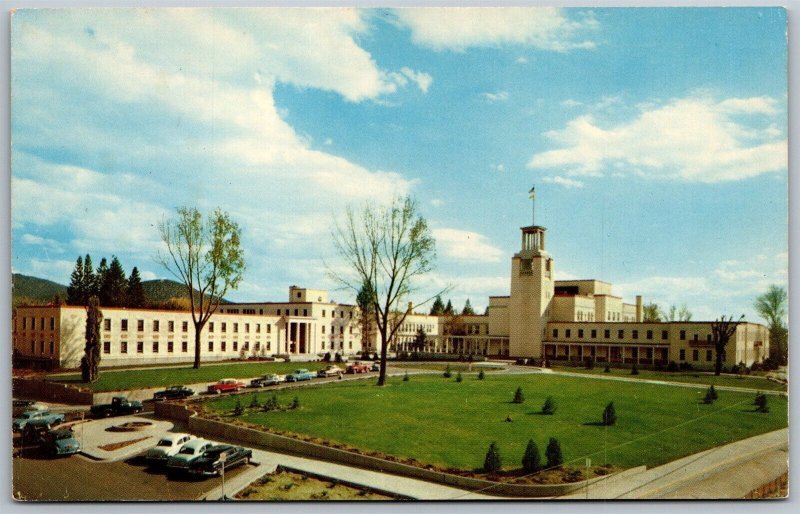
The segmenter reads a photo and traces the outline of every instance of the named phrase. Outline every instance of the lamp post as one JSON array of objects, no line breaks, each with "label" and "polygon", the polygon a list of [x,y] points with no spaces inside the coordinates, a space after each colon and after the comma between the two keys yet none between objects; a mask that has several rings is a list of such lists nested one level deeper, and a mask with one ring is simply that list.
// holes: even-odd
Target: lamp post
[{"label": "lamp post", "polygon": [[220,456],[220,461],[222,465],[221,473],[222,481],[221,500],[224,501],[226,500],[225,491],[225,465],[227,458],[227,453],[222,453]]}]

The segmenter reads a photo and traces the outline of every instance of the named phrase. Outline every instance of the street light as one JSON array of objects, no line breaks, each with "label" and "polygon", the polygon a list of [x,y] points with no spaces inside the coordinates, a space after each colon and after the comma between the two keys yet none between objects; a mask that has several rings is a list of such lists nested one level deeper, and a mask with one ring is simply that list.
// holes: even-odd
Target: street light
[{"label": "street light", "polygon": [[222,465],[221,472],[222,481],[221,500],[224,501],[226,500],[225,491],[225,465],[227,458],[227,453],[222,453],[220,456],[220,461]]}]

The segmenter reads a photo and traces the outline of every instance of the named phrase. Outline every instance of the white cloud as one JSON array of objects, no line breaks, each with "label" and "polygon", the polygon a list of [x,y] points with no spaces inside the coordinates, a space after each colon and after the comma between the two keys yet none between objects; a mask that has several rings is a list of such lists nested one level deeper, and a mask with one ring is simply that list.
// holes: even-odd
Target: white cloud
[{"label": "white cloud", "polygon": [[57,241],[52,239],[40,237],[33,234],[25,233],[20,239],[22,243],[34,246],[42,247],[46,251],[53,251],[57,253],[62,253],[64,250],[63,245]]},{"label": "white cloud", "polygon": [[521,56],[517,58],[515,62],[518,64],[524,64],[528,63],[528,59],[524,56]]},{"label": "white cloud", "polygon": [[772,98],[761,96],[763,97],[740,98],[730,98],[719,103],[719,107],[724,110],[730,112],[737,112],[753,114],[762,114],[771,115],[777,113],[776,100]]},{"label": "white cloud", "polygon": [[427,93],[430,86],[433,81],[433,79],[431,75],[427,73],[415,71],[407,67],[403,67],[400,71],[404,75],[410,80],[414,82],[423,93]]},{"label": "white cloud", "polygon": [[715,101],[707,97],[689,97],[674,100],[664,105],[641,111],[636,119],[604,128],[590,115],[584,115],[572,120],[562,129],[546,132],[544,136],[562,147],[536,154],[529,160],[528,167],[536,169],[561,169],[572,175],[602,175],[609,167],[618,172],[639,173],[652,178],[711,183],[738,180],[770,172],[784,171],[787,166],[787,139],[776,132],[773,124],[765,131],[743,125],[730,117],[732,110],[767,115],[766,108],[771,103],[763,98]]},{"label": "white cloud", "polygon": [[490,168],[494,171],[499,172],[503,172],[505,171],[505,167],[504,164],[500,163],[501,164],[490,164]]},{"label": "white cloud", "polygon": [[504,101],[508,101],[509,95],[507,91],[498,91],[496,92],[486,92],[481,94],[488,103],[492,103]]},{"label": "white cloud", "polygon": [[577,107],[583,105],[583,103],[575,100],[573,99],[566,99],[559,104],[564,107],[571,108]]},{"label": "white cloud", "polygon": [[581,188],[585,186],[583,182],[565,177],[557,176],[547,176],[542,178],[542,181],[546,183],[550,183],[562,186],[568,189],[575,188]]},{"label": "white cloud", "polygon": [[503,253],[500,249],[490,244],[487,238],[481,234],[474,232],[448,228],[439,228],[432,231],[437,243],[437,249],[440,254],[446,257],[457,260],[489,262],[497,262],[501,260]]},{"label": "white cloud", "polygon": [[569,19],[561,9],[546,7],[509,7],[501,8],[459,7],[394,9],[398,22],[410,29],[412,41],[416,44],[438,50],[463,51],[472,47],[493,47],[505,44],[514,44],[555,51],[566,51],[577,48],[590,49],[595,47],[595,42],[580,39],[581,34],[598,26],[598,22],[591,13],[584,13],[577,19]]},{"label": "white cloud", "polygon": [[430,202],[432,206],[436,207],[440,207],[445,204],[444,200],[437,198],[435,198],[430,201]]}]

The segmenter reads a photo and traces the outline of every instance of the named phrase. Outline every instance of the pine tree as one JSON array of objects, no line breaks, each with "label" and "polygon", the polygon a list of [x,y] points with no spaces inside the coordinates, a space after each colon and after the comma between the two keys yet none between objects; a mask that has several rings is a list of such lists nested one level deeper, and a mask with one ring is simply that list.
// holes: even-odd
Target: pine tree
[{"label": "pine tree", "polygon": [[93,294],[98,296],[101,305],[105,305],[103,297],[103,288],[107,279],[108,271],[108,265],[106,257],[102,257],[99,265],[94,276],[93,289]]},{"label": "pine tree", "polygon": [[463,378],[461,373],[462,372],[458,371],[456,377],[456,382],[463,382]]},{"label": "pine tree", "polygon": [[66,301],[68,305],[85,305],[86,299],[84,285],[84,272],[83,259],[80,255],[77,259],[75,267],[71,275],[71,280],[67,290],[67,297]]},{"label": "pine tree", "polygon": [[128,284],[124,271],[117,257],[112,255],[112,261],[105,274],[101,286],[101,304],[113,307],[121,307],[126,305]]},{"label": "pine tree", "polygon": [[535,472],[541,468],[541,459],[538,447],[537,446],[532,439],[528,442],[522,461],[523,472],[530,473]]},{"label": "pine tree", "polygon": [[234,416],[240,416],[244,413],[244,409],[240,400],[240,399],[237,398],[235,406],[233,412]]},{"label": "pine tree", "polygon": [[712,398],[712,399],[716,401],[718,398],[718,394],[716,390],[715,389],[714,385],[711,385],[709,389],[709,392]]},{"label": "pine tree", "polygon": [[433,303],[430,311],[430,315],[443,315],[445,306],[440,296],[437,295]]},{"label": "pine tree", "polygon": [[476,313],[475,312],[471,304],[469,299],[467,299],[461,314],[464,315],[473,315]]},{"label": "pine tree", "polygon": [[479,373],[478,374],[478,380],[484,380],[485,378],[485,374],[484,370],[481,369]]},{"label": "pine tree", "polygon": [[708,389],[705,396],[703,400],[703,403],[707,404],[711,404],[713,403],[715,399],[714,397],[714,393],[712,393],[711,389]]},{"label": "pine tree", "polygon": [[563,463],[563,457],[561,449],[560,444],[557,439],[551,437],[550,439],[545,453],[547,461],[546,468],[553,468],[561,466]]},{"label": "pine tree", "polygon": [[84,383],[94,383],[99,377],[99,364],[101,359],[100,336],[100,325],[103,318],[102,313],[99,308],[99,301],[97,297],[93,295],[88,299],[86,324],[85,327],[85,340],[84,355],[81,360],[81,365],[82,379]]},{"label": "pine tree", "polygon": [[95,274],[91,257],[88,253],[84,259],[84,264],[83,268],[84,270],[82,284],[82,290],[85,295],[84,303],[86,302],[91,295],[96,294],[95,290],[96,283]]},{"label": "pine tree", "polygon": [[449,364],[448,364],[443,374],[443,377],[446,378],[450,378],[452,375],[451,369]]},{"label": "pine tree", "polygon": [[146,301],[143,287],[137,267],[134,267],[128,279],[127,296],[127,307],[134,308],[142,308],[146,307]]},{"label": "pine tree", "polygon": [[519,404],[523,403],[525,399],[521,387],[518,386],[518,387],[515,392],[512,402],[518,404]]},{"label": "pine tree", "polygon": [[608,404],[604,410],[603,415],[603,424],[607,426],[611,426],[615,425],[617,418],[615,411],[614,403],[613,401]]},{"label": "pine tree", "polygon": [[490,445],[485,457],[483,470],[488,473],[493,473],[499,471],[502,466],[502,462],[498,446],[497,446],[496,442],[492,442]]},{"label": "pine tree", "polygon": [[448,301],[444,309],[443,314],[446,315],[451,316],[455,315],[455,311],[451,301],[448,298]]},{"label": "pine tree", "polygon": [[547,415],[553,415],[557,408],[556,404],[552,397],[553,396],[548,396],[545,401],[543,405],[541,410],[542,414]]},{"label": "pine tree", "polygon": [[403,380],[404,382],[408,382],[410,380],[407,370],[404,375]]}]

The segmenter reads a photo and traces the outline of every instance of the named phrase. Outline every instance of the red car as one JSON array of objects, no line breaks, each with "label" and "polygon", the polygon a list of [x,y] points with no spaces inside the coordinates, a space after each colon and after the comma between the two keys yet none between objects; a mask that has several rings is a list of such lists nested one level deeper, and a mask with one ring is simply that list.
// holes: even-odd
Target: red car
[{"label": "red car", "polygon": [[222,379],[216,383],[208,386],[208,393],[217,394],[232,392],[237,392],[242,389],[247,385],[242,382],[235,379]]},{"label": "red car", "polygon": [[368,365],[360,362],[354,362],[347,367],[346,373],[352,374],[361,373],[366,373],[370,370]]}]

